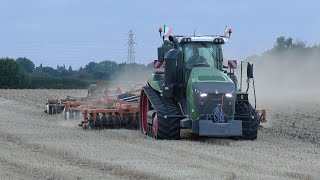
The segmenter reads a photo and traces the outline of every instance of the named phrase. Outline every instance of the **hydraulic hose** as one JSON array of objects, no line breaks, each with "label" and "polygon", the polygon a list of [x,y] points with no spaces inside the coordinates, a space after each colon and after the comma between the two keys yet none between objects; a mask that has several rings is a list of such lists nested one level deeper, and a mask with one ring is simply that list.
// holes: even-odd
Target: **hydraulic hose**
[{"label": "hydraulic hose", "polygon": [[248,80],[246,81],[247,83],[247,87],[246,92],[247,94],[249,89],[250,83],[250,79],[246,79]]},{"label": "hydraulic hose", "polygon": [[177,102],[178,105],[183,116],[185,116],[185,114],[183,110],[180,102]]}]

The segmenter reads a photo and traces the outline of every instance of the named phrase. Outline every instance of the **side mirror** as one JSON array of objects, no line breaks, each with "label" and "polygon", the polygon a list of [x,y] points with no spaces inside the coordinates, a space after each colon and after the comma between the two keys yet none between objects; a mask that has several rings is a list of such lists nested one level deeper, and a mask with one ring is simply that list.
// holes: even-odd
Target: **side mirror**
[{"label": "side mirror", "polygon": [[170,35],[168,38],[172,43],[174,40],[173,36]]},{"label": "side mirror", "polygon": [[253,78],[253,64],[249,63],[247,65],[247,79],[249,79]]}]

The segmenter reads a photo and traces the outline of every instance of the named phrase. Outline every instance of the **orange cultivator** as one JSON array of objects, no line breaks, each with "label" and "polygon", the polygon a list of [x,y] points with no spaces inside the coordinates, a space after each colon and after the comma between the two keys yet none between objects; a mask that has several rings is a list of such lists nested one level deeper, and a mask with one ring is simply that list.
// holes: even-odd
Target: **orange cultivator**
[{"label": "orange cultivator", "polygon": [[61,103],[57,100],[53,101],[53,100],[47,102],[47,109],[52,109],[45,112],[52,112],[55,110],[53,114],[62,113],[63,118],[67,120],[72,119],[83,119],[79,125],[85,129],[90,128],[92,129],[97,128],[128,128],[132,129],[138,127],[138,119],[139,105],[138,100],[140,95],[141,89],[136,87],[127,92],[123,93],[119,87],[114,89],[105,89],[103,93],[98,94],[92,93],[88,93],[90,96],[82,98],[74,97],[69,97],[65,100],[61,101]]},{"label": "orange cultivator", "polygon": [[49,114],[57,114],[62,113],[62,117],[66,120],[75,119],[81,119],[81,123],[79,125],[85,129],[89,127],[90,128],[99,128],[103,127],[108,128],[138,128],[138,118],[139,106],[138,101],[140,94],[141,90],[138,85],[129,91],[123,93],[120,88],[106,89],[101,87],[96,90],[94,90],[98,88],[92,84],[89,88],[87,97],[73,97],[69,96],[65,99],[60,102],[56,99],[48,100],[45,112]]},{"label": "orange cultivator", "polygon": [[[110,95],[108,90],[102,100],[103,106],[98,107],[94,107],[82,109],[83,119],[79,125],[83,127],[83,129],[110,128],[130,128],[128,129],[138,128],[138,119],[139,105],[138,100],[140,95],[141,89],[132,89],[131,91],[121,94]],[[118,87],[118,94],[120,89]]]}]

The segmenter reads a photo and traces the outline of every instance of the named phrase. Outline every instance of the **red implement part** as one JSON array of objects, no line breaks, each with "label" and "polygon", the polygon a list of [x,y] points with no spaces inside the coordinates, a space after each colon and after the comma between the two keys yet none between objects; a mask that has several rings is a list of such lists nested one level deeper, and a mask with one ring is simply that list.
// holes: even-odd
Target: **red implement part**
[{"label": "red implement part", "polygon": [[65,109],[64,107],[64,113],[63,115],[65,119],[69,119],[67,117],[67,113],[70,112],[80,112],[85,109],[88,109],[88,107],[93,108],[103,107],[103,103],[101,101],[93,102],[74,101],[68,101],[64,102]]},{"label": "red implement part", "polygon": [[89,115],[92,116],[93,121],[96,121],[98,115],[101,113],[109,114],[113,115],[117,115],[122,119],[126,114],[126,116],[130,115],[134,117],[136,116],[139,111],[139,103],[135,102],[128,102],[117,100],[114,101],[114,106],[109,108],[105,108],[89,109],[82,110],[83,116],[83,123],[87,122],[89,118]]},{"label": "red implement part", "polygon": [[266,115],[266,110],[264,109],[260,109],[255,111],[258,113],[259,113],[260,117],[260,122],[263,123],[267,122]]}]

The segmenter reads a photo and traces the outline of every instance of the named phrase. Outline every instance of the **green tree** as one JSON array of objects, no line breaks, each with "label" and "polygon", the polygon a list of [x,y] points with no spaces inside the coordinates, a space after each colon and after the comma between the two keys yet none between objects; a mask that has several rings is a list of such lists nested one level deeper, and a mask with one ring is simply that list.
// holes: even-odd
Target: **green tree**
[{"label": "green tree", "polygon": [[14,59],[10,58],[1,58],[0,61],[0,88],[27,88],[30,82],[29,76],[26,74],[20,66]]},{"label": "green tree", "polygon": [[289,38],[285,39],[285,48],[287,49],[291,49],[293,45],[293,40],[290,36]]},{"label": "green tree", "polygon": [[301,49],[306,48],[306,43],[302,41],[298,40],[297,39],[296,43],[293,44],[293,48],[297,49]]},{"label": "green tree", "polygon": [[84,69],[89,73],[92,73],[98,64],[92,61],[90,63],[86,65]]},{"label": "green tree", "polygon": [[59,76],[64,76],[68,75],[68,71],[65,67],[65,65],[59,66],[58,64],[56,71]]},{"label": "green tree", "polygon": [[25,57],[24,58],[20,57],[17,59],[16,60],[16,61],[26,72],[31,73],[32,73],[35,67],[35,64],[29,59]]},{"label": "green tree", "polygon": [[[107,60],[97,63],[93,62],[91,62],[88,64],[87,64],[83,70],[80,70],[78,71],[82,73],[80,74],[84,74],[82,71],[84,70],[85,71],[89,74],[91,74],[94,79],[107,79],[115,72],[119,70],[119,66],[116,62]],[[90,77],[89,75],[88,77]]]},{"label": "green tree", "polygon": [[284,36],[281,36],[277,38],[275,46],[275,49],[280,51],[284,49],[285,49],[286,43],[285,44],[286,40]]},{"label": "green tree", "polygon": [[68,69],[68,72],[71,73],[73,72],[71,64]]},{"label": "green tree", "polygon": [[111,61],[105,60],[107,61],[103,61],[99,63],[98,64],[98,65],[95,70],[94,73],[98,79],[109,79],[109,77],[117,71],[118,71],[119,67],[117,63],[113,61]]},{"label": "green tree", "polygon": [[53,76],[57,76],[57,72],[54,68],[50,67],[43,67],[43,72],[49,73],[48,74]]}]

